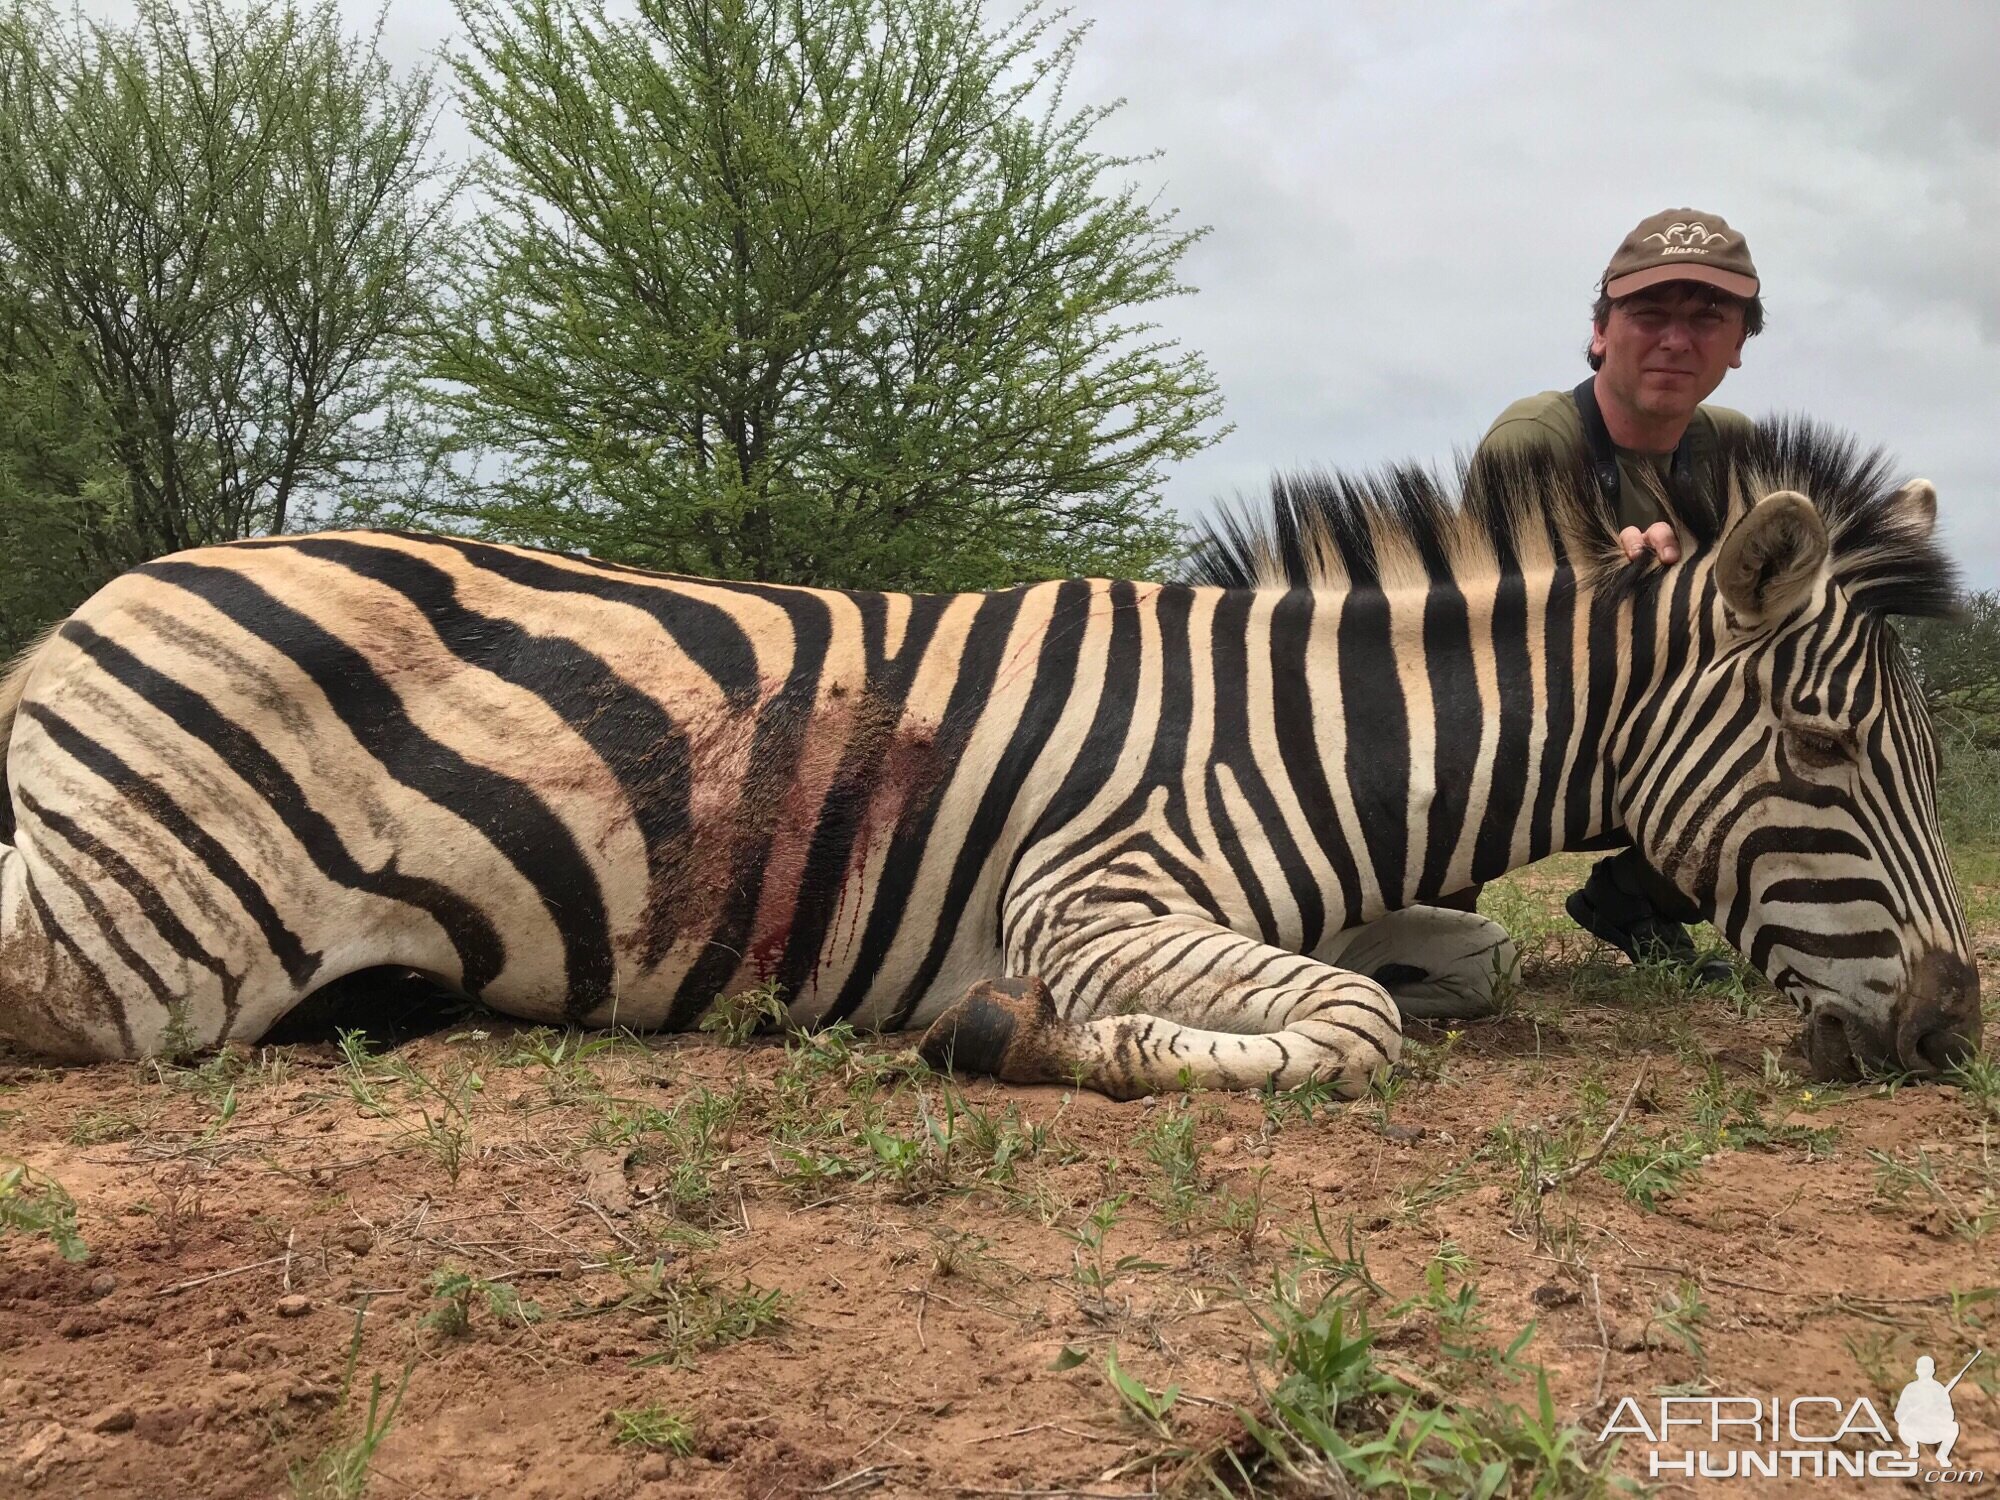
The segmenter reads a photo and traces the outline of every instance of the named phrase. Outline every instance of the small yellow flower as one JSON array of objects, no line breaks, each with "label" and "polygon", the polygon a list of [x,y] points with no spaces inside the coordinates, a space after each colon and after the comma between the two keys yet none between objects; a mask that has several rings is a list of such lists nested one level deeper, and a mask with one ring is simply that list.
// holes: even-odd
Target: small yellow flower
[{"label": "small yellow flower", "polygon": [[1461,1039],[1463,1035],[1462,1030],[1456,1029],[1448,1029],[1445,1034],[1445,1038],[1448,1043],[1455,1043]]},{"label": "small yellow flower", "polygon": [[1801,1090],[1798,1096],[1800,1103],[1805,1104],[1809,1104],[1814,1101],[1815,1095],[1813,1090]]}]

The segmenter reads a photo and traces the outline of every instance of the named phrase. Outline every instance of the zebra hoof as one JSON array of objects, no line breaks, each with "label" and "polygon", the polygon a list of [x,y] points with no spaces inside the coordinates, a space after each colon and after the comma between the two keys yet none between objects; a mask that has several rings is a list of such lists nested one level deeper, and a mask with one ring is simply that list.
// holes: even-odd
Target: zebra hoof
[{"label": "zebra hoof", "polygon": [[919,1056],[935,1070],[964,1074],[983,1074],[1009,1082],[1044,1082],[1060,1076],[1050,1043],[1055,1024],[1054,1003],[1044,982],[1033,978],[984,981],[975,985],[949,1007],[928,1028],[918,1046]]}]

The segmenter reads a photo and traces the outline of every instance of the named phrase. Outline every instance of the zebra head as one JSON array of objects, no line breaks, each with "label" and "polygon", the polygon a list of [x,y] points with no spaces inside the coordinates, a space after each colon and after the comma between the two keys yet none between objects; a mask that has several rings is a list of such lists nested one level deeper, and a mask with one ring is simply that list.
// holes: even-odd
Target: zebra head
[{"label": "zebra head", "polygon": [[1886,617],[1892,613],[1937,613],[1951,592],[1951,572],[1932,542],[1937,499],[1930,483],[1885,484],[1879,456],[1857,462],[1851,448],[1805,426],[1765,428],[1730,468],[1729,503],[1691,566],[1662,575],[1656,601],[1663,670],[1619,760],[1619,795],[1627,827],[1655,865],[1706,910],[1729,941],[1807,1013],[1805,1049],[1816,1077],[1851,1078],[1868,1068],[1937,1073],[1976,1054],[1981,1032],[1978,973],[1936,814],[1937,744],[1914,674]]}]

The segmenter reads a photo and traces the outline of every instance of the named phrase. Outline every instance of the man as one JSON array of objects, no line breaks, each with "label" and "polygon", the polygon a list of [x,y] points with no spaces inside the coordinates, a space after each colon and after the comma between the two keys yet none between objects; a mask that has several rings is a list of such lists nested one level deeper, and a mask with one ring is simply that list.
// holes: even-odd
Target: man
[{"label": "man", "polygon": [[[1497,419],[1481,443],[1481,454],[1549,450],[1586,455],[1621,524],[1620,542],[1633,560],[1651,552],[1667,565],[1680,557],[1679,542],[1656,496],[1682,485],[1714,486],[1716,451],[1722,434],[1748,429],[1748,419],[1735,411],[1703,404],[1729,370],[1740,366],[1744,342],[1764,325],[1759,280],[1744,239],[1716,215],[1676,208],[1650,216],[1625,236],[1601,278],[1587,357],[1594,375],[1571,391],[1550,391],[1515,402]],[[1566,908],[1579,925],[1637,960],[1692,962],[1696,952],[1683,924],[1698,918],[1698,909],[1629,847],[1598,863]],[[1727,962],[1711,958],[1696,969],[1702,983],[1722,982],[1732,972]]]}]

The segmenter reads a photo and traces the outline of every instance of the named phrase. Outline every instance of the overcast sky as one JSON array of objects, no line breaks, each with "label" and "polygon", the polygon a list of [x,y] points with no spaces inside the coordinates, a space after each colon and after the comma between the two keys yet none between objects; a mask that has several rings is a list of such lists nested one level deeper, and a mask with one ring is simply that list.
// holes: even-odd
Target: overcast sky
[{"label": "overcast sky", "polygon": [[[2000,89],[2000,6],[1981,0],[1813,0],[1641,6],[1544,0],[1474,5],[1285,0],[1075,0],[1074,15],[1093,22],[1071,90],[1075,103],[1127,101],[1097,137],[1108,150],[1163,153],[1137,173],[1186,224],[1212,227],[1183,265],[1198,294],[1158,308],[1165,331],[1208,357],[1236,430],[1171,476],[1168,498],[1191,516],[1236,493],[1260,494],[1273,467],[1439,457],[1472,442],[1512,398],[1580,380],[1594,283],[1624,231],[1649,212],[1686,205],[1721,214],[1746,235],[1764,282],[1768,324],[1715,398],[1749,412],[1804,411],[1883,445],[1938,484],[1947,539],[1973,587],[2000,588]],[[448,41],[457,23],[447,0],[399,0],[387,13],[386,46],[393,61],[415,63]],[[341,0],[359,27],[373,19],[377,0]],[[466,136],[447,121],[440,143],[463,152]],[[121,0],[91,0],[96,14],[130,14]]]},{"label": "overcast sky", "polygon": [[1170,498],[1192,513],[1217,494],[1259,491],[1270,467],[1313,461],[1366,464],[1402,456],[1442,456],[1475,438],[1512,398],[1580,380],[1595,282],[1622,235],[1646,213],[1683,205],[1720,213],[1746,235],[1764,284],[1768,325],[1714,399],[1753,413],[1801,410],[1882,444],[1938,484],[1948,542],[1974,587],[2000,587],[2000,96],[2000,4],[1958,3],[1368,5],[1099,0],[1076,83],[1085,94],[1128,99],[1106,138],[1165,152],[1148,170],[1167,203],[1213,231],[1186,262],[1199,294],[1169,308],[1166,326],[1211,360],[1237,430],[1173,476]]}]

